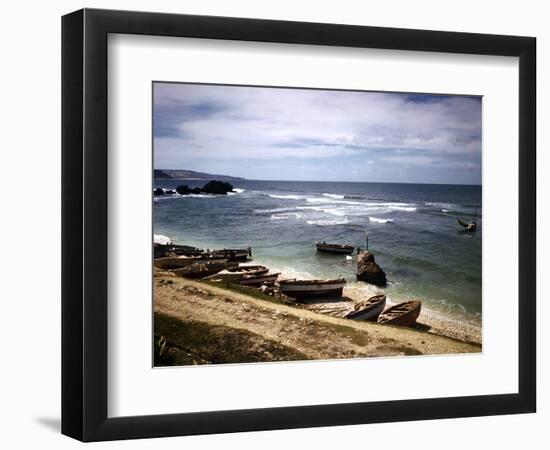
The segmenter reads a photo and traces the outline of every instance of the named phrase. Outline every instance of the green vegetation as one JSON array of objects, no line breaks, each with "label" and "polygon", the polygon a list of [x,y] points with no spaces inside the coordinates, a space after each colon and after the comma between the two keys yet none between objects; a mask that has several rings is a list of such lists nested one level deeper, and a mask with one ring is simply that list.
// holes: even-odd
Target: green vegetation
[{"label": "green vegetation", "polygon": [[277,297],[268,295],[263,293],[257,289],[242,285],[233,283],[226,281],[216,281],[200,280],[196,280],[197,282],[202,283],[222,289],[246,295],[257,299],[266,301],[277,304],[287,304]]}]

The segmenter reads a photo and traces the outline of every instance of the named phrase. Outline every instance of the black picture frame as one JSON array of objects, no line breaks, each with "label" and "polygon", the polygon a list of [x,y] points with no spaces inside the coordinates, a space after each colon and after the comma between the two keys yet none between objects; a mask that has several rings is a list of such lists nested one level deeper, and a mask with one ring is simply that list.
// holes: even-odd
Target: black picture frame
[{"label": "black picture frame", "polygon": [[[536,38],[530,37],[462,33],[234,18],[84,9],[62,17],[62,433],[83,441],[92,441],[342,425],[536,412]],[[519,292],[519,384],[517,393],[460,397],[287,407],[109,418],[107,414],[108,385],[107,378],[107,249],[107,36],[111,33],[351,47],[490,55],[514,56],[519,58]]]}]

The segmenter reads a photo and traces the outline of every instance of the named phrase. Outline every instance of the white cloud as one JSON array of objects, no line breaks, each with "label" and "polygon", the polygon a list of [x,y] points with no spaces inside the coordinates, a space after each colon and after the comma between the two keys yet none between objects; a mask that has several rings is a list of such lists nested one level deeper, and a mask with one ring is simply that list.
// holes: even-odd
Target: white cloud
[{"label": "white cloud", "polygon": [[[430,96],[427,102],[417,95],[412,98],[401,94],[241,87],[176,84],[155,84],[155,101],[156,123],[162,131],[169,121],[170,132],[155,133],[155,167],[184,167],[194,160],[216,160],[223,158],[237,160],[265,160],[295,158],[316,160],[333,157],[349,157],[366,154],[368,165],[385,158],[396,163],[429,164],[433,156],[439,159],[463,157],[474,163],[481,160],[481,102],[477,99],[456,96],[436,97]],[[372,158],[371,149],[376,149],[377,158]],[[396,149],[405,152],[400,160]]]}]

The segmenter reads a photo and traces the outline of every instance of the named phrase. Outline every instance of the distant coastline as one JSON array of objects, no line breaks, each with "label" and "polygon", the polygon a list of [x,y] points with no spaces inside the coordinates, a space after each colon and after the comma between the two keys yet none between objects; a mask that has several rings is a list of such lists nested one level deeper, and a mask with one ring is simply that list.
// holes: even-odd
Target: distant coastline
[{"label": "distant coastline", "polygon": [[154,179],[160,179],[167,180],[171,179],[178,180],[218,180],[222,181],[237,180],[245,180],[245,178],[226,175],[203,173],[190,170],[178,169],[154,169]]}]

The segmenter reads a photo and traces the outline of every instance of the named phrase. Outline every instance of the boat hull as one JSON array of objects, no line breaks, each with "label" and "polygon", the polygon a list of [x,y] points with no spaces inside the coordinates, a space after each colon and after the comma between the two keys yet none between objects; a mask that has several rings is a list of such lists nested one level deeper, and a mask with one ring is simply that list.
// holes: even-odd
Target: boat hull
[{"label": "boat hull", "polygon": [[348,319],[363,321],[368,320],[372,321],[376,321],[381,313],[383,312],[386,302],[385,297],[384,300],[357,311],[352,311],[345,316]]},{"label": "boat hull", "polygon": [[216,263],[226,262],[226,259],[217,259],[186,257],[179,257],[165,257],[159,258],[154,260],[154,266],[160,269],[169,270],[174,270],[186,267],[193,264],[198,264],[211,262]]},{"label": "boat hull", "polygon": [[175,270],[174,273],[178,276],[195,279],[209,277],[207,276],[213,275],[227,268],[232,267],[232,263],[208,263],[204,264],[195,264]]},{"label": "boat hull", "polygon": [[244,278],[239,281],[239,284],[246,286],[259,286],[265,284],[272,284],[276,282],[279,274],[269,274],[267,275],[261,275],[255,276],[248,278]]},{"label": "boat hull", "polygon": [[416,300],[400,303],[389,308],[380,315],[377,321],[377,323],[404,326],[413,326],[420,314],[421,310],[421,302]]},{"label": "boat hull", "polygon": [[353,253],[354,249],[352,247],[351,249],[345,248],[333,248],[319,247],[318,245],[317,250],[319,252],[337,254],[342,254],[349,255]]},{"label": "boat hull", "polygon": [[282,293],[290,297],[297,298],[305,298],[329,296],[342,296],[345,283],[345,282],[321,283],[317,284],[309,283],[305,284],[295,283],[290,284],[280,283],[279,288]]}]

